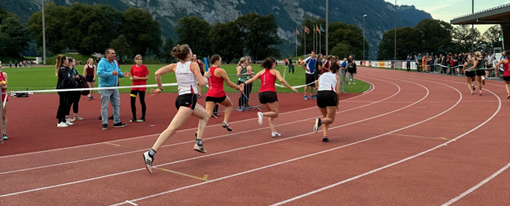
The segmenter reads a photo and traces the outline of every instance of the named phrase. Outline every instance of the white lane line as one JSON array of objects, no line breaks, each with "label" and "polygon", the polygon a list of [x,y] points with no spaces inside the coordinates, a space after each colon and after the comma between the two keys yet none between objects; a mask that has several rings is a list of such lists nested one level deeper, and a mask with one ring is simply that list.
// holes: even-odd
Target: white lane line
[{"label": "white lane line", "polygon": [[[86,182],[120,175],[145,170],[145,168],[139,168],[141,169],[136,169],[117,173],[86,179],[65,183],[49,186],[43,187],[11,193],[0,195],[0,198],[5,197],[22,194],[54,188]],[[270,144],[288,140],[293,139],[304,136],[315,134],[315,132],[311,132],[304,134],[293,136],[283,139],[276,140],[238,148],[211,154],[185,159],[158,165],[155,165],[155,167],[159,167],[167,165],[175,164],[208,157],[242,150]],[[427,92],[425,96],[419,100],[414,103],[398,109],[383,114],[360,120],[342,125],[337,126],[329,128],[329,130],[335,129],[347,126],[366,121],[391,114],[402,110],[412,106],[422,101],[427,98],[430,92],[427,88],[422,85],[416,83],[412,83],[419,85],[424,88]]]},{"label": "white lane line", "polygon": [[126,200],[126,203],[128,203],[132,205],[136,206],[138,205],[128,200]]},{"label": "white lane line", "polygon": [[[80,145],[68,147],[38,151],[12,155],[0,156],[0,159],[7,158],[22,156],[37,154],[49,152],[60,151],[68,149],[74,149],[84,147],[92,146],[103,145],[107,142],[119,142],[137,139],[155,136],[159,136],[161,134],[159,133],[156,134],[146,135],[134,137],[115,140],[89,144]],[[349,101],[366,95],[370,93],[375,90],[375,86],[373,83],[363,80],[368,83],[371,87],[360,95],[347,99],[343,100],[339,102]],[[315,106],[286,112],[279,114],[281,115],[294,113],[316,108]],[[249,121],[254,121],[258,118],[251,118],[247,119],[229,122],[230,125],[238,123],[241,123]],[[197,128],[189,128],[187,129],[180,130],[176,132],[184,132],[194,130]],[[218,124],[212,125],[207,125],[206,128],[210,127],[214,127],[221,126],[222,123]]]},{"label": "white lane line", "polygon": [[[289,199],[270,205],[272,206],[276,206],[288,203],[308,196],[337,186],[368,175],[379,171],[407,161],[423,155],[442,147],[446,144],[451,143],[459,139],[481,127],[487,123],[494,118],[501,108],[501,100],[496,94],[489,90],[485,90],[488,91],[498,98],[499,102],[498,109],[493,113],[494,114],[481,124],[466,132],[454,138],[443,144],[441,144],[428,150],[398,161],[370,171],[353,177],[321,188]],[[460,91],[454,88],[462,97]],[[427,81],[426,79],[421,81]],[[441,82],[437,84],[442,84]],[[461,101],[459,100],[457,104]],[[447,85],[452,88],[451,86]],[[394,132],[389,132],[392,133]]]},{"label": "white lane line", "polygon": [[[384,136],[412,127],[431,120],[440,116],[446,113],[456,107],[461,101],[463,97],[460,91],[448,85],[445,85],[457,91],[460,96],[457,102],[452,106],[446,110],[434,116],[416,123],[379,135],[345,145],[333,148],[315,153],[303,156],[269,165],[238,173],[211,180],[207,182],[200,183],[179,188],[147,196],[131,200],[130,201],[134,202],[167,194],[175,192],[186,189],[195,187],[230,178],[257,171],[276,166],[295,161],[309,157],[314,156],[332,151],[346,147],[358,144]],[[122,205],[125,203],[118,203],[111,206]],[[427,97],[429,92],[427,88]],[[400,81],[405,81],[404,79]],[[417,103],[416,101],[413,105]],[[332,128],[337,128],[336,126]],[[439,145],[442,146],[443,144]]]},{"label": "white lane line", "polygon": [[452,204],[469,194],[485,184],[490,181],[504,171],[510,167],[510,163],[508,163],[508,164],[499,170],[498,171],[482,181],[468,190],[464,192],[458,196],[443,204],[441,205],[444,206],[448,206]]},{"label": "white lane line", "polygon": [[[0,172],[0,175],[33,170],[65,165],[70,164],[78,163],[95,160],[112,157],[135,153],[140,152],[146,151],[150,148],[143,149],[126,152],[109,155],[105,155],[97,157],[89,158],[78,160],[72,161],[41,166],[22,169],[8,171]],[[265,130],[269,127],[262,127],[260,128],[238,132],[230,133],[223,135],[216,136],[205,138],[207,140],[215,139],[224,137],[237,135],[261,130]],[[337,112],[337,114],[355,110],[361,108],[384,101],[391,98],[400,93],[401,89],[398,85],[394,84],[399,90],[394,94],[378,101],[373,102],[370,104],[364,105],[346,110],[341,111]],[[292,122],[285,123],[276,125],[276,127],[279,127],[315,119],[316,117],[311,117],[313,118],[304,119]],[[161,146],[164,147],[162,148],[176,146],[196,142],[193,140],[188,141],[171,144]],[[384,81],[383,79],[379,81]]]}]

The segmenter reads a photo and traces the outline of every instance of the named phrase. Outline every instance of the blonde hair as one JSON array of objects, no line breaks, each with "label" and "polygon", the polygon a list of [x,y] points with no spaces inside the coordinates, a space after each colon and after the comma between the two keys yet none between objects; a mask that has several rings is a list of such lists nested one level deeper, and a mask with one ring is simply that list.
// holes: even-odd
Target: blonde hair
[{"label": "blonde hair", "polygon": [[470,64],[474,64],[474,60],[472,56],[470,55],[468,55],[468,63]]},{"label": "blonde hair", "polygon": [[60,68],[61,67],[62,67],[64,63],[67,58],[67,56],[65,55],[59,55],[56,60],[55,69],[55,75],[58,76],[58,71]]},{"label": "blonde hair", "polygon": [[476,53],[475,51],[475,56],[478,58],[482,56],[481,53],[482,52],[477,51]]},{"label": "blonde hair", "polygon": [[237,65],[238,66],[240,66],[242,63],[246,62],[246,58],[244,57],[242,57],[239,61]]},{"label": "blonde hair", "polygon": [[94,63],[93,59],[92,58],[88,58],[87,62],[86,62],[88,65],[89,61],[91,61],[92,59],[92,66]]},{"label": "blonde hair", "polygon": [[248,67],[250,64],[251,66],[251,57],[249,56],[245,56],[245,58],[247,62]]},{"label": "blonde hair", "polygon": [[142,55],[138,54],[134,57],[134,60],[138,59],[138,58],[142,59]]}]

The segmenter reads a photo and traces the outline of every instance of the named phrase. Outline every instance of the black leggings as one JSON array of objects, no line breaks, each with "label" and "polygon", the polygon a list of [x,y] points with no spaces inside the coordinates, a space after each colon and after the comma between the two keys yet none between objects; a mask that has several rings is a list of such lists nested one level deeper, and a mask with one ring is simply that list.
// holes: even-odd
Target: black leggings
[{"label": "black leggings", "polygon": [[79,91],[74,91],[70,92],[66,92],[69,93],[68,96],[69,100],[68,98],[69,109],[66,110],[66,115],[69,116],[71,107],[72,104],[72,107],[73,111],[76,115],[78,112],[79,107],[79,103],[81,96],[81,92]]},{"label": "black leggings", "polygon": [[56,118],[58,119],[59,123],[61,122],[65,122],[65,117],[66,113],[69,113],[70,107],[70,92],[58,92],[59,98],[59,104],[57,113]]},{"label": "black leggings", "polygon": [[146,110],[145,97],[145,93],[144,91],[140,91],[132,90],[131,93],[130,97],[131,101],[132,119],[134,120],[138,119],[136,117],[136,96],[139,95],[139,97],[142,109],[142,115],[141,119],[145,119]]},{"label": "black leggings", "polygon": [[[245,98],[242,94],[238,101],[239,107],[249,107],[247,98],[249,99],[250,94],[252,90],[253,83],[249,83],[251,84],[245,84],[244,87],[244,93],[246,96],[246,98]],[[243,84],[241,83],[245,83],[241,81],[238,81],[238,85]]]}]

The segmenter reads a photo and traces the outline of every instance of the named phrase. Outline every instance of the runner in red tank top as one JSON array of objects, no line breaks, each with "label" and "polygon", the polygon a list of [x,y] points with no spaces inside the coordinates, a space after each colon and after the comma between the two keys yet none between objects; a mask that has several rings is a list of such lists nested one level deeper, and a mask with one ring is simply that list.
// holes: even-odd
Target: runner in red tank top
[{"label": "runner in red tank top", "polygon": [[223,87],[223,81],[230,87],[242,91],[244,86],[234,84],[230,81],[226,72],[224,69],[220,68],[222,59],[220,55],[215,54],[211,57],[211,61],[212,65],[209,70],[209,71],[204,74],[207,79],[208,77],[209,88],[206,95],[206,111],[212,116],[216,104],[220,104],[225,106],[225,114],[223,124],[222,126],[228,130],[228,131],[232,131],[232,128],[228,124],[228,120],[230,116],[232,109],[232,103],[230,99],[226,94]]},{"label": "runner in red tank top", "polygon": [[[507,57],[496,64],[496,70],[498,69],[500,64],[502,64],[504,68],[503,80],[505,81],[505,85],[507,92],[507,99],[510,99],[510,61]],[[506,51],[507,55],[510,51]]]},{"label": "runner in red tank top", "polygon": [[[6,116],[7,110],[7,105],[8,97],[6,100],[7,94],[6,94],[3,93],[6,93],[8,81],[7,79],[7,75],[6,73],[2,71],[2,63],[0,60],[0,86],[2,94],[1,97],[0,104],[2,107],[2,126],[1,124],[3,134],[2,135],[2,140],[6,140],[8,139],[6,135],[7,119],[7,114]],[[4,104],[4,100],[6,101]]]},{"label": "runner in red tank top", "polygon": [[263,113],[259,112],[257,113],[258,119],[258,123],[262,126],[263,117],[267,115],[270,126],[272,133],[272,137],[278,137],[282,135],[275,131],[275,127],[274,118],[277,118],[279,114],[279,109],[277,96],[275,86],[275,80],[278,79],[283,85],[297,93],[298,91],[290,86],[281,76],[278,70],[275,70],[276,61],[273,57],[269,57],[262,63],[262,67],[266,69],[259,72],[252,78],[240,85],[244,86],[244,84],[249,84],[256,80],[260,78],[261,82],[261,86],[259,90],[259,101],[264,107],[268,111]]}]

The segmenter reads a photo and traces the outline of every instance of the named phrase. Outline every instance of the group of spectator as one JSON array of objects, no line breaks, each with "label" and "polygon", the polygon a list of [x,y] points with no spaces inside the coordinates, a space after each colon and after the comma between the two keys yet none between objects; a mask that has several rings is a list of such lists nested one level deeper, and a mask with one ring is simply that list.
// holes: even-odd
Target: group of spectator
[{"label": "group of spectator", "polygon": [[[414,60],[416,63],[418,72],[423,72],[441,74],[454,75],[458,75],[460,76],[465,75],[464,68],[464,63],[467,63],[468,56],[473,55],[470,53],[462,53],[452,54],[451,52],[446,55],[442,54],[438,55],[432,55],[428,53],[423,56],[420,52],[418,55],[414,55]],[[483,51],[481,52],[484,63],[485,71],[486,73],[485,78],[488,78],[492,76],[498,77],[500,72],[499,68],[495,68],[495,64],[500,60],[506,58],[505,52],[502,52],[502,56],[498,61],[492,51],[485,52]],[[406,60],[407,64],[407,71],[410,71],[410,65],[413,58],[409,55]]]},{"label": "group of spectator", "polygon": [[9,68],[13,68],[11,67],[17,68],[19,65],[20,69],[22,67],[30,67],[28,66],[34,67],[35,63],[35,61],[33,60],[25,60],[18,62],[16,59],[13,64],[12,60],[9,60]]}]

